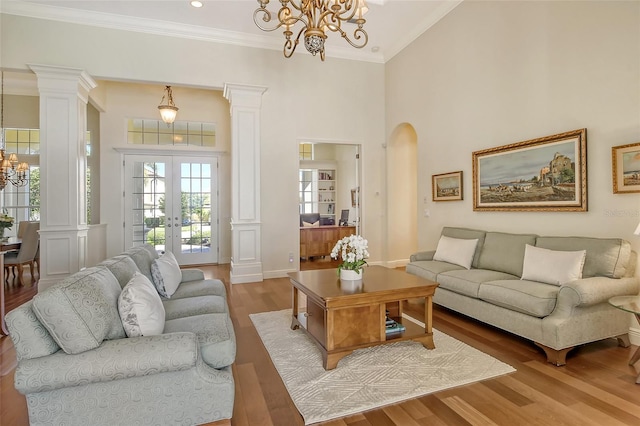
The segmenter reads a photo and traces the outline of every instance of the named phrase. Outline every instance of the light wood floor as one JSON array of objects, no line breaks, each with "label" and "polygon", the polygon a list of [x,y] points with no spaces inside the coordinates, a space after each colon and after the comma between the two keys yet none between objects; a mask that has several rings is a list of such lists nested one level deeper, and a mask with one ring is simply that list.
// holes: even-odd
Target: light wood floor
[{"label": "light wood floor", "polygon": [[[518,372],[494,379],[440,392],[413,400],[326,423],[333,426],[432,425],[610,425],[640,425],[640,385],[635,384],[636,370],[626,364],[634,348],[620,348],[613,339],[583,346],[569,353],[567,366],[555,367],[546,363],[543,353],[530,342],[441,308],[435,307],[434,324],[436,328],[513,366]],[[236,393],[232,426],[290,426],[303,425],[303,421],[288,395],[248,316],[253,313],[290,308],[290,285],[288,279],[270,279],[263,282],[230,286],[228,265],[202,268],[208,277],[221,278],[227,283],[230,309],[237,337],[237,357],[233,369],[236,382]],[[10,338],[1,338],[0,343],[1,398],[0,411],[0,424],[15,426],[28,425],[25,399],[13,389],[13,373],[15,366],[15,354]],[[8,304],[11,309],[35,294],[35,287],[14,286],[8,288]],[[333,266],[329,261],[302,262],[302,269]],[[408,303],[405,310],[421,320],[422,305]]]}]

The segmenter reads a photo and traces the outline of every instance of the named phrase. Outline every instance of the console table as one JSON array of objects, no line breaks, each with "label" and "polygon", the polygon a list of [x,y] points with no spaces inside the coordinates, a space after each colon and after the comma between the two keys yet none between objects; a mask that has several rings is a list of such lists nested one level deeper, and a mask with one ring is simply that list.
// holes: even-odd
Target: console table
[{"label": "console table", "polygon": [[306,227],[300,227],[300,258],[308,258],[316,256],[328,256],[338,240],[356,233],[356,226],[340,226],[332,225],[330,226]]}]

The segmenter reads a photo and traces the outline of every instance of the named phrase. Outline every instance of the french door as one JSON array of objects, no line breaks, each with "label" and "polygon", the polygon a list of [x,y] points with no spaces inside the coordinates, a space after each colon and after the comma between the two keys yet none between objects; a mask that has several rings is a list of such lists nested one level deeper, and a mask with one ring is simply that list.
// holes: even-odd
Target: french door
[{"label": "french door", "polygon": [[125,215],[124,232],[125,248],[150,242],[159,251],[169,250],[174,254],[180,265],[187,265],[217,263],[219,238],[218,225],[218,200],[217,157],[194,157],[155,155],[125,155],[125,182],[124,201]]}]

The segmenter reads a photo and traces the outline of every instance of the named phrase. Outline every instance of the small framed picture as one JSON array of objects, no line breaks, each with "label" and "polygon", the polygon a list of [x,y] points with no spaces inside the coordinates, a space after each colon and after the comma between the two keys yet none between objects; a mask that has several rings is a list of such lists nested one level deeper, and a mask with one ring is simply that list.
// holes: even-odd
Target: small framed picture
[{"label": "small framed picture", "polygon": [[612,147],[612,159],[613,189],[613,193],[636,193],[640,192],[640,142],[637,143]]},{"label": "small framed picture", "polygon": [[462,171],[457,171],[448,173],[433,175],[432,178],[432,187],[433,201],[449,201],[462,200],[463,198]]}]

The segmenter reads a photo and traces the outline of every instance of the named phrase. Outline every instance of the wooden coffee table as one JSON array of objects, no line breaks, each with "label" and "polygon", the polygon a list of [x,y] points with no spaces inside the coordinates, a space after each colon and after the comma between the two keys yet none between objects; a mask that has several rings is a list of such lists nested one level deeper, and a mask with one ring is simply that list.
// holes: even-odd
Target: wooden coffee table
[{"label": "wooden coffee table", "polygon": [[[432,299],[438,283],[395,269],[390,269],[379,266],[366,266],[360,288],[348,282],[341,282],[335,269],[315,270],[289,273],[292,286],[292,303],[293,313],[291,329],[302,327],[312,337],[322,353],[323,365],[326,370],[335,368],[339,360],[357,349],[411,339],[421,342],[428,349],[435,349],[432,330]],[[402,318],[402,301],[414,298],[425,298],[425,328],[420,327],[414,323]],[[386,310],[390,311],[389,316],[407,328],[404,332],[387,334],[385,330]],[[299,313],[299,291],[306,295],[306,311]]]}]

